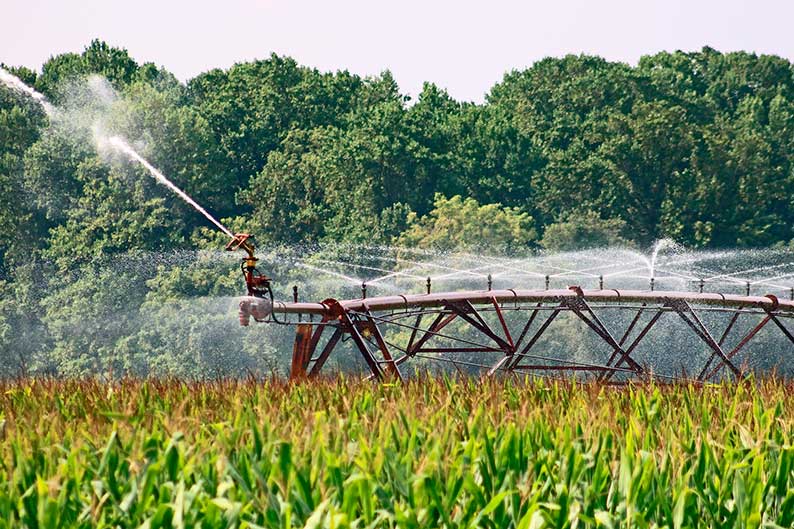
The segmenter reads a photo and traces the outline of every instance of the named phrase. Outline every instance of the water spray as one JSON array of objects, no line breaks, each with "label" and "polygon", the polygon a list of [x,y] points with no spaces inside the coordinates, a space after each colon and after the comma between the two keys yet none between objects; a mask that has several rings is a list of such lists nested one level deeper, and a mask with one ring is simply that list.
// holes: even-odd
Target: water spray
[{"label": "water spray", "polygon": [[107,139],[110,145],[127,156],[131,159],[139,163],[160,183],[167,187],[204,216],[226,235],[235,240],[235,235],[184,192],[174,184],[161,172],[152,165],[132,148],[125,140],[118,136],[114,136]]},{"label": "water spray", "polygon": [[45,96],[26,84],[17,77],[0,67],[0,81],[5,85],[11,89],[24,94],[35,100],[38,104],[39,103],[45,112],[49,117],[53,117],[55,114],[55,109],[51,103],[47,100]]}]

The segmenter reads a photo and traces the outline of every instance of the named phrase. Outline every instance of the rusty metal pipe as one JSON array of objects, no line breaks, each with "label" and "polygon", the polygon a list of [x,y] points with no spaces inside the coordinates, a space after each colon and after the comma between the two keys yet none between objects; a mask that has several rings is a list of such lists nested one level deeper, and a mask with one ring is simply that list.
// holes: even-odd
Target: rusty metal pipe
[{"label": "rusty metal pipe", "polygon": [[[370,311],[397,310],[409,308],[442,307],[452,302],[468,301],[475,305],[491,305],[494,299],[502,304],[547,302],[554,299],[573,298],[577,297],[578,293],[567,289],[541,290],[511,290],[467,291],[413,295],[371,297],[366,299],[366,306]],[[706,305],[730,307],[750,307],[794,313],[794,301],[782,299],[773,300],[765,296],[746,296],[731,294],[667,291],[603,290],[582,290],[582,297],[590,302],[654,303],[663,304],[672,299],[678,299],[700,305]],[[301,302],[295,303],[276,301],[271,309],[274,314],[312,314],[323,315],[329,313],[329,306],[324,303]],[[363,299],[337,301],[340,306],[347,310],[365,311]]]}]

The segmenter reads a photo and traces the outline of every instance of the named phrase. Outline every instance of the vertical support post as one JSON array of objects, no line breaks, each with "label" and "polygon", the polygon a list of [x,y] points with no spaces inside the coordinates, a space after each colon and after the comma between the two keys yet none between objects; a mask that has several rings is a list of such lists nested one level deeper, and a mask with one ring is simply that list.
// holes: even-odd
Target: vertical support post
[{"label": "vertical support post", "polygon": [[293,349],[293,353],[290,374],[290,380],[300,380],[306,378],[306,370],[313,351],[312,342],[312,325],[308,324],[298,324],[296,328],[296,334]]}]

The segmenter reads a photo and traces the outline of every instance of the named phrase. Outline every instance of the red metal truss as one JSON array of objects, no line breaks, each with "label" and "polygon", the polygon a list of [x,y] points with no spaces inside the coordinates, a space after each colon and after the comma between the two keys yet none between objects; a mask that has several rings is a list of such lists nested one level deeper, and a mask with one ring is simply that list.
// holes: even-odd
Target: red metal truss
[{"label": "red metal truss", "polygon": [[[747,296],[707,293],[661,291],[583,290],[577,286],[564,290],[523,290],[473,291],[377,297],[338,301],[331,299],[319,303],[275,302],[272,308],[279,322],[296,325],[296,335],[290,373],[293,380],[318,376],[331,355],[345,343],[351,344],[353,353],[362,360],[368,377],[379,380],[402,379],[407,375],[400,367],[415,358],[429,366],[433,361],[450,365],[459,370],[491,376],[529,373],[534,375],[588,377],[608,384],[653,378],[681,378],[697,381],[707,381],[727,376],[739,379],[745,375],[745,366],[737,360],[763,329],[776,329],[789,345],[794,346],[794,336],[783,321],[794,317],[794,301],[780,300],[774,296]],[[661,320],[671,318],[683,322],[686,332],[677,334],[676,340],[685,339],[688,351],[680,353],[691,361],[695,351],[704,351],[708,358],[689,374],[661,375],[637,357],[638,350],[651,336]],[[550,350],[543,340],[551,337],[563,314],[594,339],[605,352],[600,360],[578,360],[563,350],[564,343]],[[715,331],[715,323],[704,323],[704,316],[722,314],[728,319],[727,325]],[[748,325],[751,329],[740,332],[736,330]],[[604,317],[607,312],[621,317]]]}]

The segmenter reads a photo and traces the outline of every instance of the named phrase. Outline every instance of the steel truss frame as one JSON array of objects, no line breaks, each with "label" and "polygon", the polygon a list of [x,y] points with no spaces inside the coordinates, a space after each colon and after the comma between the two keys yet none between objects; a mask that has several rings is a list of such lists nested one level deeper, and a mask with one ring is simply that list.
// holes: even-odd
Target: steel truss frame
[{"label": "steel truss frame", "polygon": [[[290,376],[295,380],[316,378],[340,343],[350,341],[368,369],[367,378],[379,380],[403,379],[402,365],[414,358],[449,363],[456,368],[476,368],[487,376],[527,373],[547,377],[584,377],[611,384],[655,378],[702,382],[725,377],[740,379],[745,376],[745,369],[737,363],[737,357],[770,321],[793,346],[794,336],[782,321],[794,317],[794,302],[779,300],[774,296],[739,296],[682,292],[648,292],[609,290],[584,291],[577,286],[567,290],[541,291],[475,291],[337,301],[329,298],[321,303],[275,303],[274,312],[285,315],[298,315]],[[678,317],[691,332],[693,343],[705,348],[709,357],[696,374],[676,376],[655,374],[632,356],[664,317]],[[551,353],[538,351],[538,345],[560,315],[569,313],[605,345],[609,353],[601,362],[577,362]],[[702,315],[710,312],[730,313],[730,319],[717,338],[703,322]],[[630,323],[624,329],[610,328],[598,313],[608,310],[630,312]],[[737,339],[737,321],[750,318],[762,318]],[[515,320],[523,317],[519,332],[511,332],[507,314]],[[390,330],[403,330],[400,343],[387,339]],[[470,356],[497,356],[494,363],[472,361]],[[729,341],[736,342],[732,349],[725,346]]]}]

